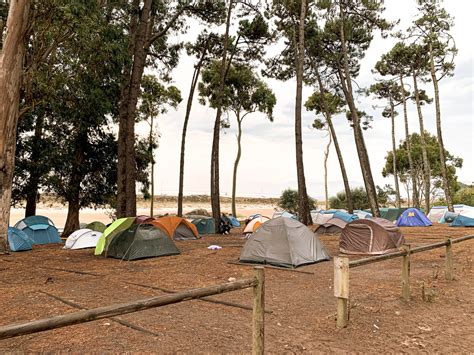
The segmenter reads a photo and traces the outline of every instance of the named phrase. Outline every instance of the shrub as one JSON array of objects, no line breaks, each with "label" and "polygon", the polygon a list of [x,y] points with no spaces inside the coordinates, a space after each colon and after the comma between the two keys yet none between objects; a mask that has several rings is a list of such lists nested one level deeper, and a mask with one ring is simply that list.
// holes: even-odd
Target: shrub
[{"label": "shrub", "polygon": [[[278,205],[282,209],[296,215],[298,211],[299,196],[297,191],[289,188],[282,192]],[[314,210],[317,201],[308,196],[309,202],[309,208]]]}]

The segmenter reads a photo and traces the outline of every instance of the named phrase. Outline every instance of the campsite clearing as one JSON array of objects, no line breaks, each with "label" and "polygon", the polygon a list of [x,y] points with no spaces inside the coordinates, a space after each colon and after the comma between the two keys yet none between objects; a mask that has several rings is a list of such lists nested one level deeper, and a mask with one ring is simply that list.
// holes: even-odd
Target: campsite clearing
[{"label": "campsite clearing", "polygon": [[[281,353],[352,351],[393,352],[423,351],[446,353],[471,351],[474,343],[474,278],[473,264],[474,242],[468,241],[453,246],[455,273],[455,281],[449,282],[443,278],[444,249],[413,255],[411,263],[412,300],[407,304],[400,297],[400,260],[396,259],[358,268],[351,272],[351,291],[350,322],[348,328],[337,330],[335,320],[335,300],[333,294],[333,262],[323,262],[298,268],[315,274],[282,271],[274,268],[266,268],[266,308],[273,312],[265,316],[265,351]],[[241,229],[233,229],[229,236],[208,235],[199,240],[175,241],[182,255],[139,260],[131,262],[94,256],[93,249],[65,250],[55,244],[34,246],[32,251],[0,256],[1,325],[24,322],[76,311],[78,307],[91,308],[150,297],[171,292],[223,283],[230,278],[240,279],[252,275],[252,267],[227,263],[237,259],[243,244]],[[162,352],[221,352],[247,353],[251,351],[251,311],[227,305],[196,301],[182,303],[117,317],[121,323],[108,319],[0,341],[0,352],[48,351],[103,352],[149,351]],[[474,233],[470,228],[454,228],[436,224],[432,227],[402,228],[407,243],[416,246]],[[211,297],[218,300],[251,306],[251,289]],[[320,236],[321,240],[332,255],[338,255],[338,236]],[[207,246],[213,244],[221,245],[223,250],[208,250]],[[422,300],[422,289],[431,296],[428,302]]]}]

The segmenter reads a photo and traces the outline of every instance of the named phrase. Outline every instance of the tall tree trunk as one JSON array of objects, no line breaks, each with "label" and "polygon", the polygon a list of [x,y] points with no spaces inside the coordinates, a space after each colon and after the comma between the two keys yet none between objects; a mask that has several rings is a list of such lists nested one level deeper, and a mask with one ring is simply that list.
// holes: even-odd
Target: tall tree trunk
[{"label": "tall tree trunk", "polygon": [[328,184],[328,176],[327,163],[329,155],[331,143],[332,143],[332,137],[329,131],[328,137],[329,135],[329,140],[325,150],[324,153],[324,176],[325,196],[325,209],[327,210],[329,209],[329,205]]},{"label": "tall tree trunk", "polygon": [[396,197],[396,204],[397,208],[401,208],[401,204],[400,191],[398,177],[397,165],[396,156],[396,149],[395,126],[395,110],[392,98],[390,98],[390,104],[391,124],[392,128],[391,132],[392,140],[392,147],[393,167],[394,181],[395,185]]},{"label": "tall tree trunk", "polygon": [[7,21],[7,30],[0,57],[0,252],[7,251],[8,231],[8,227],[10,216],[11,193],[16,143],[16,132],[18,116],[22,68],[25,52],[25,39],[28,26],[28,21],[30,9],[30,0],[17,0],[10,3],[9,11]]},{"label": "tall tree trunk", "polygon": [[295,134],[296,156],[297,175],[298,187],[298,212],[300,220],[303,224],[308,225],[312,223],[309,206],[304,170],[303,152],[302,131],[302,94],[303,78],[304,52],[304,35],[306,12],[307,8],[306,1],[302,0],[301,3],[300,17],[298,27],[298,47],[295,60],[296,68],[296,85],[295,108]]},{"label": "tall tree trunk", "polygon": [[79,221],[80,199],[81,184],[84,178],[81,167],[85,164],[85,155],[83,147],[87,144],[87,132],[80,132],[78,139],[77,137],[74,155],[74,159],[72,162],[72,170],[71,179],[67,188],[70,190],[68,202],[68,212],[62,236],[67,237],[75,231],[79,229]]},{"label": "tall tree trunk", "polygon": [[431,171],[428,156],[425,137],[426,132],[425,132],[422,112],[417,83],[417,74],[415,70],[412,71],[415,99],[419,121],[420,131],[420,138],[422,151],[423,163],[423,169],[424,201],[425,213],[428,213],[430,209],[430,187]]},{"label": "tall tree trunk", "polygon": [[342,48],[343,69],[344,73],[343,75],[339,67],[339,74],[345,97],[351,113],[355,141],[365,187],[372,213],[374,217],[380,217],[380,213],[378,204],[376,191],[371,170],[370,163],[363,135],[362,129],[360,125],[360,119],[358,111],[355,105],[355,101],[353,97],[352,82],[350,74],[347,47],[345,37],[344,23],[345,19],[343,5],[341,2],[340,7],[341,16],[340,33]]},{"label": "tall tree trunk", "polygon": [[42,114],[37,117],[35,124],[35,127],[32,146],[31,159],[31,163],[29,167],[30,171],[30,176],[27,182],[25,217],[32,216],[36,214],[36,209],[38,197],[39,196],[38,192],[40,180],[42,174],[39,170],[39,165],[42,164],[41,161],[42,148],[41,146],[44,120],[44,115]]},{"label": "tall tree trunk", "polygon": [[436,119],[437,136],[439,148],[440,162],[441,172],[446,202],[449,211],[454,212],[454,210],[450,187],[447,172],[446,162],[446,158],[442,134],[440,105],[439,92],[438,81],[435,70],[433,54],[432,44],[430,41],[429,45],[430,65],[430,69],[434,92]]},{"label": "tall tree trunk", "polygon": [[151,179],[150,183],[151,187],[151,192],[150,211],[150,216],[153,217],[154,215],[154,169],[155,163],[153,151],[153,144],[154,116],[151,112],[150,115],[150,126],[149,143],[150,151],[151,173]]},{"label": "tall tree trunk", "polygon": [[233,0],[229,1],[226,25],[220,72],[220,77],[219,90],[217,98],[217,109],[215,122],[213,132],[213,137],[211,157],[211,173],[210,186],[212,215],[215,221],[216,226],[219,226],[220,218],[220,199],[219,176],[219,146],[221,123],[223,93],[225,85],[226,62],[227,56],[229,34],[233,4]]},{"label": "tall tree trunk", "polygon": [[140,0],[133,0],[131,7],[128,53],[128,57],[130,58],[130,62],[125,65],[124,69],[119,112],[118,154],[117,181],[117,200],[116,213],[117,217],[126,217],[127,199],[127,166],[126,162],[127,154],[127,135],[129,119],[128,120],[129,93],[131,81],[130,75],[132,71],[135,48],[136,43],[135,38],[137,31],[140,9]]},{"label": "tall tree trunk", "polygon": [[[335,131],[330,113],[326,103],[324,100],[323,105],[325,112],[325,118],[328,125],[329,131],[332,137],[342,175],[346,196],[348,212],[352,214],[354,209],[353,206],[352,194],[349,183],[341,150],[338,141],[337,135]],[[316,67],[316,76],[318,81],[320,92],[325,92],[321,78]]]},{"label": "tall tree trunk", "polygon": [[412,198],[413,206],[419,209],[420,207],[419,193],[417,187],[417,179],[413,161],[411,149],[411,146],[409,130],[407,108],[406,97],[404,87],[403,77],[401,75],[399,79],[400,82],[403,107],[405,129],[406,145],[408,156],[410,171],[412,183]]},{"label": "tall tree trunk", "polygon": [[207,41],[200,58],[194,70],[193,76],[189,93],[187,102],[186,111],[182,132],[180,159],[179,185],[178,198],[178,208],[177,215],[181,217],[183,213],[183,200],[184,178],[185,152],[185,148],[187,129],[189,121],[195,89],[197,85],[200,73],[204,60],[206,57],[209,44],[209,41]]},{"label": "tall tree trunk", "polygon": [[241,148],[242,126],[242,122],[240,117],[240,113],[238,111],[237,116],[237,125],[238,129],[237,138],[237,153],[236,158],[234,164],[233,174],[232,193],[232,215],[237,218],[236,201],[236,196],[237,174],[238,166],[241,156]]}]

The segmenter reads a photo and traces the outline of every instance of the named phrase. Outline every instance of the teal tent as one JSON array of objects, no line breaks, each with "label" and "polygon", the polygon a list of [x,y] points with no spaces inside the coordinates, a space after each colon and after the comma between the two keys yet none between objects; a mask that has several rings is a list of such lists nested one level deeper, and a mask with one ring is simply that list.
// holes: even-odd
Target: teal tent
[{"label": "teal tent", "polygon": [[467,217],[462,215],[458,215],[450,225],[450,227],[474,227],[474,218]]},{"label": "teal tent", "polygon": [[20,251],[32,250],[32,246],[33,242],[32,241],[28,236],[27,234],[17,228],[13,227],[9,227],[8,230],[8,241],[10,250],[15,252]]},{"label": "teal tent", "polygon": [[62,243],[62,240],[60,238],[59,233],[53,222],[49,218],[42,216],[31,216],[21,220],[15,224],[15,228],[17,228],[27,234],[34,244]]},{"label": "teal tent", "polygon": [[216,232],[215,223],[213,218],[200,218],[192,221],[192,222],[196,227],[200,235],[201,234],[215,234]]}]

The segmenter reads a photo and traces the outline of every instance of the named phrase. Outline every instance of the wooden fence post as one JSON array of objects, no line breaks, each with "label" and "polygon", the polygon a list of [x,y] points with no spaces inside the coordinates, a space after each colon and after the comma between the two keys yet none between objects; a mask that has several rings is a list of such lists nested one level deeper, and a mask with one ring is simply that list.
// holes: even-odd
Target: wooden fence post
[{"label": "wooden fence post", "polygon": [[253,287],[253,295],[254,299],[253,306],[253,318],[252,355],[264,355],[264,313],[265,307],[264,303],[265,293],[265,282],[264,267],[260,266],[256,266],[254,270],[255,277],[258,283]]},{"label": "wooden fence post", "polygon": [[402,265],[402,297],[405,301],[409,301],[410,297],[410,245],[403,245],[402,248],[407,252],[405,256],[403,256]]},{"label": "wooden fence post", "polygon": [[446,247],[445,264],[445,278],[448,280],[454,280],[453,263],[452,246],[452,242],[451,238],[448,238]]},{"label": "wooden fence post", "polygon": [[337,297],[337,327],[342,328],[346,327],[348,323],[348,310],[349,288],[349,261],[348,257],[334,257],[334,296]]}]

